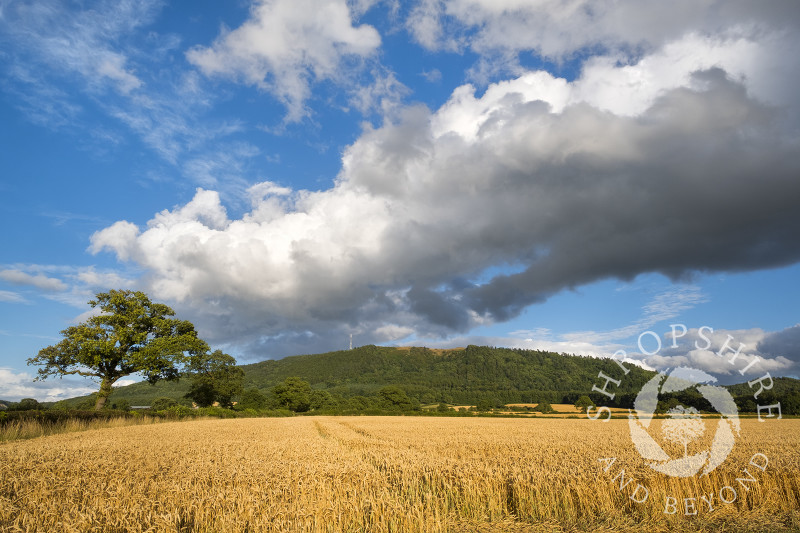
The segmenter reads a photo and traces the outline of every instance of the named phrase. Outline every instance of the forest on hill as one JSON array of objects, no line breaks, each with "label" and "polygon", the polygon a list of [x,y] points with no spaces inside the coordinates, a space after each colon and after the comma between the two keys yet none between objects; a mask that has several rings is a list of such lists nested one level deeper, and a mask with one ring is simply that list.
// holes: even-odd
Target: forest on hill
[{"label": "forest on hill", "polygon": [[[436,404],[465,405],[489,404],[499,406],[511,403],[573,403],[582,396],[587,395],[598,405],[631,408],[638,390],[656,373],[628,364],[629,373],[625,375],[617,364],[609,359],[567,355],[544,351],[475,346],[451,350],[434,350],[422,347],[400,348],[368,345],[348,350],[289,357],[240,366],[244,372],[244,390],[257,391],[267,397],[288,378],[296,377],[306,382],[331,405],[343,405],[354,399],[367,405],[389,386],[400,388],[414,405]],[[190,386],[186,379],[177,382],[139,383],[115,389],[109,401],[146,406],[158,398],[183,399]],[[774,388],[761,396],[758,403],[781,399],[789,409],[794,403],[800,411],[800,380],[776,377]],[[746,383],[728,387],[743,410],[754,411],[753,392]],[[592,392],[592,385],[603,386],[604,380],[597,378],[600,372],[620,381],[619,387],[611,383],[608,390],[615,393],[613,400],[598,392]],[[706,407],[695,392],[688,391],[677,398],[687,404]],[[75,404],[83,399],[77,398],[68,402]]]},{"label": "forest on hill", "polygon": [[[605,396],[590,391],[600,371],[617,378],[623,373],[613,360],[567,355],[541,351],[473,346],[452,350],[433,350],[422,347],[402,348],[368,345],[348,350],[289,357],[240,366],[244,372],[244,389],[256,389],[265,394],[288,377],[298,377],[310,384],[314,390],[322,390],[339,399],[375,395],[380,389],[390,385],[399,387],[411,398],[422,404],[442,403],[468,405],[487,400],[497,406],[509,403],[572,403],[581,395],[588,395],[605,404]],[[186,379],[175,382],[141,383],[115,388],[109,401],[123,400],[133,405],[149,405],[152,400],[159,397],[182,398],[190,388]],[[630,372],[616,389],[615,406],[633,401],[636,392],[654,373],[628,364]]]}]

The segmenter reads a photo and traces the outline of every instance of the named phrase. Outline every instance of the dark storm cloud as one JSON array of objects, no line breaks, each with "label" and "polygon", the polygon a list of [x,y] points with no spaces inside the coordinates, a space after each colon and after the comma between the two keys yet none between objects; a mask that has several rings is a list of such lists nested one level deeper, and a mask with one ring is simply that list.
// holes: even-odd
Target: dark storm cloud
[{"label": "dark storm cloud", "polygon": [[[434,113],[421,106],[408,108],[395,122],[368,129],[344,152],[342,169],[333,188],[321,192],[291,191],[266,183],[256,187],[272,193],[255,195],[252,211],[237,220],[229,220],[216,192],[200,190],[190,204],[158,214],[144,230],[122,221],[93,236],[92,250],[109,249],[149,271],[144,281],[156,296],[178,302],[215,342],[235,344],[255,351],[266,342],[282,354],[340,345],[353,332],[365,343],[468,331],[477,325],[505,320],[563,290],[608,278],[631,279],[642,273],[659,272],[676,279],[707,271],[734,272],[787,265],[800,260],[800,166],[796,95],[779,105],[755,96],[767,85],[787,82],[734,76],[736,54],[723,54],[717,41],[699,41],[688,39],[700,62],[716,64],[718,55],[732,64],[681,73],[668,70],[685,59],[682,49],[631,67],[605,65],[571,84],[540,72],[493,85],[479,98],[469,86],[457,88],[448,103]],[[598,84],[592,76],[618,88],[602,98],[585,92]],[[655,81],[641,89],[624,76]]]},{"label": "dark storm cloud", "polygon": [[795,375],[800,375],[800,325],[797,325],[780,331],[767,334],[764,339],[758,343],[758,350],[766,356],[775,357],[784,357],[790,360],[794,363],[794,371]]}]

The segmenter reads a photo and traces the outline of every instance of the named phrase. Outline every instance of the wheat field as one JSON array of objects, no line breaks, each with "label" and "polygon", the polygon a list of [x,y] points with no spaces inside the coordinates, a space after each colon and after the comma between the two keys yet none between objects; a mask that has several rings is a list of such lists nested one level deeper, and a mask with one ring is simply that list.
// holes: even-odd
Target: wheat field
[{"label": "wheat field", "polygon": [[204,420],[97,429],[0,444],[0,531],[89,532],[250,532],[273,531],[301,532],[642,531],[798,531],[800,527],[800,420],[742,421],[741,437],[725,463],[706,477],[668,478],[649,469],[632,446],[626,420],[441,418],[409,417],[297,417],[285,419]]}]

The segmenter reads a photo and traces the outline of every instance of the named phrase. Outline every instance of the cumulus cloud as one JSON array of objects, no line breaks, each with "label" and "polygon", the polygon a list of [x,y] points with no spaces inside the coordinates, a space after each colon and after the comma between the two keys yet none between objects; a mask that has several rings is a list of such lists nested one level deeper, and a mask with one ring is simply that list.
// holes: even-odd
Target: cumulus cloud
[{"label": "cumulus cloud", "polygon": [[740,330],[715,329],[709,326],[685,329],[677,323],[674,328],[659,336],[661,344],[650,334],[645,334],[642,341],[643,352],[628,354],[633,358],[644,362],[651,367],[660,370],[684,366],[703,370],[719,376],[724,383],[740,382],[763,375],[767,372],[774,376],[787,375],[798,377],[800,368],[797,351],[793,346],[786,346],[780,340],[795,337],[797,327],[775,332],[766,332],[759,328]]},{"label": "cumulus cloud", "polygon": [[[538,70],[490,85],[481,95],[470,84],[459,87],[438,111],[411,105],[378,129],[366,125],[361,137],[344,151],[341,170],[332,189],[316,192],[287,190],[269,182],[251,188],[252,209],[232,220],[215,190],[199,189],[192,202],[158,214],[143,228],[123,220],[93,235],[91,252],[109,251],[147,271],[141,282],[157,297],[169,299],[186,308],[216,342],[245,345],[245,351],[262,354],[272,345],[280,355],[344,345],[350,332],[368,342],[392,342],[409,334],[432,337],[466,332],[477,325],[502,321],[562,290],[607,278],[631,279],[642,273],[657,272],[677,280],[699,271],[741,271],[785,265],[800,261],[800,216],[795,205],[800,193],[796,95],[778,89],[791,85],[793,70],[769,70],[769,54],[784,46],[800,53],[793,36],[779,29],[756,40],[735,28],[714,34],[670,33],[635,61],[618,63],[613,54],[588,61],[580,78],[569,81]],[[193,52],[223,69],[219,53],[235,53],[234,44],[256,32],[266,13],[284,6],[263,2],[235,39],[226,33],[212,49]],[[656,321],[702,299],[702,294],[688,286],[653,303],[646,320]],[[245,54],[231,66],[262,81],[271,62]]]},{"label": "cumulus cloud", "polygon": [[722,65],[732,77],[747,76],[749,89],[761,99],[779,105],[795,99],[795,88],[800,80],[800,63],[784,61],[797,51],[799,44],[800,6],[792,0],[779,0],[762,6],[745,0],[682,1],[666,3],[653,0],[619,2],[612,0],[548,0],[533,2],[522,0],[497,1],[493,0],[419,0],[408,19],[407,30],[422,46],[431,50],[473,51],[479,58],[471,70],[472,78],[482,84],[501,75],[518,74],[523,70],[524,58],[529,55],[535,60],[546,59],[562,66],[573,61],[588,80],[583,89],[586,98],[606,99],[626,84],[625,97],[616,98],[617,105],[627,108],[646,106],[650,95],[664,84],[683,85],[688,72]]},{"label": "cumulus cloud", "polygon": [[[204,74],[231,77],[259,87],[272,93],[287,106],[287,121],[298,121],[309,113],[304,104],[311,94],[311,81],[333,80],[338,82],[342,75],[340,67],[343,63],[362,60],[373,55],[381,44],[380,34],[370,25],[354,26],[351,8],[345,0],[326,0],[322,2],[309,0],[261,0],[252,6],[250,19],[234,30],[224,29],[212,46],[194,48],[187,53],[187,59],[198,67]],[[369,3],[359,2],[352,7],[357,11],[369,8]]]}]

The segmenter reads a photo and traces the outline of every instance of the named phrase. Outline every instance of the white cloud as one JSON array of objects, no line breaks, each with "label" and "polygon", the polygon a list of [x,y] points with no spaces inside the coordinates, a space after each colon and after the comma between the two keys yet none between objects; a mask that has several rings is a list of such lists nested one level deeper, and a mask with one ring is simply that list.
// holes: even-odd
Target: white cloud
[{"label": "white cloud", "polygon": [[[98,292],[122,288],[135,289],[140,287],[141,281],[137,278],[142,272],[134,271],[101,269],[91,266],[49,265],[30,264],[14,264],[10,265],[0,265],[0,278],[15,284],[30,286],[40,289],[43,298],[73,307],[84,309],[87,303]],[[0,291],[0,301],[23,303],[30,303],[28,299],[17,293],[6,291]],[[32,294],[26,295],[33,300]]]},{"label": "white cloud", "polygon": [[121,288],[132,287],[136,281],[124,276],[117,272],[109,271],[98,271],[93,267],[88,267],[79,271],[75,276],[76,281],[91,288],[105,289],[112,288]]},{"label": "white cloud", "polygon": [[32,275],[20,270],[10,269],[0,271],[0,278],[16,285],[29,285],[47,291],[61,291],[66,290],[67,286],[64,282],[58,279],[45,276],[41,274]]},{"label": "white cloud", "polygon": [[373,74],[373,83],[357,87],[351,91],[350,104],[362,114],[367,115],[372,112],[377,112],[383,116],[392,116],[401,104],[403,97],[409,93],[408,88],[397,80],[394,74],[390,72],[382,74],[375,70]]},{"label": "white cloud", "polygon": [[[643,316],[635,322],[623,327],[608,331],[601,332],[587,331],[577,331],[566,334],[562,337],[568,341],[576,341],[593,344],[598,343],[619,342],[648,330],[660,322],[677,317],[683,312],[707,300],[699,287],[690,285],[675,285],[654,296],[643,308]],[[614,345],[614,349],[606,352],[610,354],[619,349],[620,345]]]},{"label": "white cloud", "polygon": [[432,50],[471,50],[481,57],[472,70],[473,79],[483,83],[499,74],[519,74],[522,70],[520,54],[530,53],[535,58],[545,58],[562,65],[585,55],[590,58],[579,62],[584,82],[575,89],[581,99],[615,112],[640,113],[661,91],[686,84],[688,74],[695,70],[721,66],[733,77],[746,76],[749,89],[761,100],[775,104],[796,103],[796,87],[800,79],[800,64],[784,60],[796,54],[800,45],[797,30],[800,11],[795,0],[779,0],[765,4],[756,4],[747,0],[726,0],[661,2],[657,0],[616,1],[612,0],[547,0],[532,2],[525,0],[419,0],[407,23],[410,34],[423,46]]},{"label": "white cloud", "polygon": [[77,380],[66,378],[60,380],[33,382],[34,376],[25,372],[18,372],[9,368],[0,368],[0,398],[4,400],[17,401],[23,398],[34,398],[40,401],[47,401],[51,402],[92,393],[97,391],[99,387],[87,385],[87,380]]},{"label": "white cloud", "polygon": [[36,2],[10,2],[0,18],[0,44],[4,52],[0,58],[7,73],[2,89],[12,95],[12,101],[34,122],[53,129],[64,129],[74,134],[86,148],[101,153],[125,143],[127,136],[113,129],[117,125],[123,125],[163,159],[175,165],[182,164],[184,157],[194,161],[210,152],[206,143],[224,138],[241,130],[241,124],[210,120],[203,116],[214,100],[196,72],[183,70],[189,66],[176,61],[174,55],[180,41],[175,35],[162,36],[150,28],[164,4],[161,0],[101,0],[73,6],[58,0],[43,0]]},{"label": "white cloud", "polygon": [[206,188],[221,188],[232,193],[230,197],[237,198],[243,195],[248,186],[248,182],[245,178],[249,164],[260,153],[259,149],[248,143],[225,143],[213,150],[209,150],[191,157],[183,165],[183,174],[190,182]]},{"label": "white cloud", "polygon": [[16,3],[7,11],[5,28],[14,38],[26,43],[30,51],[46,62],[50,69],[78,73],[86,80],[91,90],[101,92],[110,89],[126,94],[142,86],[142,82],[127,65],[128,60],[124,52],[115,48],[112,42],[121,32],[128,31],[151,21],[159,5],[158,1],[138,1],[126,0],[119,2],[100,2],[91,9],[75,13],[68,13],[64,6],[57,2]]},{"label": "white cloud", "polygon": [[287,106],[287,121],[298,121],[308,114],[305,104],[311,93],[310,84],[314,81],[330,80],[341,81],[341,65],[349,61],[362,60],[373,55],[381,44],[380,34],[370,25],[353,26],[351,9],[344,0],[263,0],[252,5],[250,19],[234,30],[224,30],[211,47],[195,47],[187,53],[187,59],[209,76],[218,75],[231,77],[270,91]]},{"label": "white cloud", "polygon": [[412,37],[424,47],[433,50],[441,50],[458,51],[463,45],[463,40],[451,34],[443,27],[445,22],[444,13],[446,4],[441,0],[419,0],[410,13],[406,23],[406,27]]},{"label": "white cloud", "polygon": [[468,46],[480,53],[529,50],[547,58],[560,59],[587,48],[599,48],[612,51],[621,49],[650,51],[689,32],[718,33],[748,25],[756,31],[765,27],[785,27],[796,21],[797,11],[796,4],[790,0],[773,2],[763,5],[755,5],[745,0],[713,0],[705,2],[686,0],[666,3],[655,0],[642,0],[618,2],[613,0],[544,0],[534,2],[523,0],[420,0],[410,16],[409,30],[423,46],[433,49]]},{"label": "white cloud", "polygon": [[[91,251],[113,250],[121,261],[133,261],[149,273],[141,280],[156,297],[177,301],[195,316],[213,339],[246,344],[251,351],[262,351],[265,341],[295,354],[356,330],[375,340],[413,330],[418,337],[455,334],[479,324],[505,320],[561,290],[610,277],[630,279],[643,272],[659,272],[676,279],[697,270],[747,270],[800,260],[797,237],[786,229],[800,225],[793,201],[800,193],[795,96],[785,102],[787,113],[775,113],[763,88],[787,83],[786,73],[761,71],[753,57],[765,57],[781,36],[755,41],[737,29],[711,37],[687,32],[627,64],[601,58],[590,62],[581,77],[571,82],[543,72],[530,72],[489,86],[481,96],[469,84],[456,89],[447,103],[434,113],[421,106],[406,108],[380,128],[366,127],[360,138],[345,150],[334,188],[321,192],[291,191],[269,184],[251,189],[252,210],[231,220],[217,192],[200,189],[190,203],[156,215],[145,228],[121,221],[93,235]],[[703,300],[698,289],[684,286],[652,302],[641,328]],[[482,279],[481,274],[496,265],[519,265],[518,272]],[[262,11],[285,6],[261,3],[246,26],[260,24]],[[226,41],[236,30],[219,41],[208,57],[234,46]],[[255,68],[261,64],[245,53],[243,65]],[[230,42],[237,43],[257,30],[252,27]]]},{"label": "white cloud", "polygon": [[[727,381],[740,382],[769,372],[773,375],[784,375],[788,372],[797,372],[798,364],[782,354],[773,354],[763,351],[760,346],[765,339],[776,334],[758,328],[739,330],[688,328],[684,335],[681,328],[677,326],[674,341],[671,329],[662,336],[662,348],[654,355],[640,353],[631,355],[659,370],[687,366],[723,376],[728,376]],[[649,353],[655,351],[656,345],[644,346]]]},{"label": "white cloud", "polygon": [[19,303],[27,303],[27,300],[19,294],[14,292],[8,291],[0,290],[0,302]]}]

